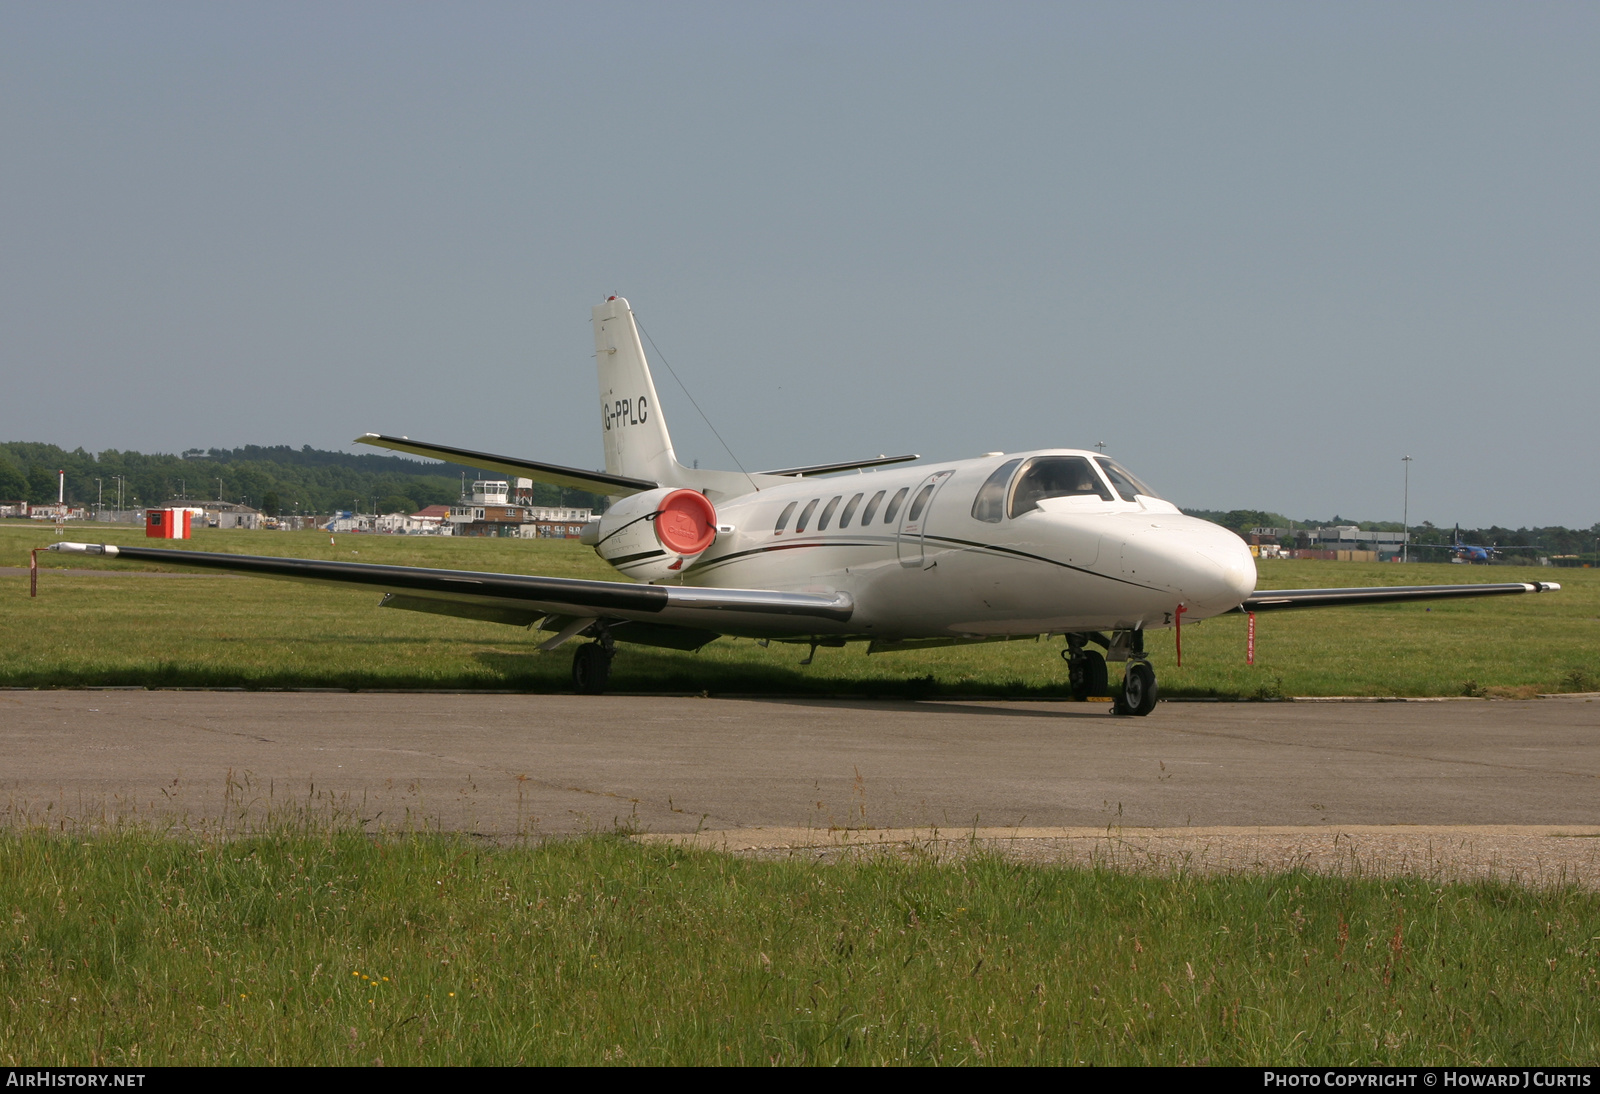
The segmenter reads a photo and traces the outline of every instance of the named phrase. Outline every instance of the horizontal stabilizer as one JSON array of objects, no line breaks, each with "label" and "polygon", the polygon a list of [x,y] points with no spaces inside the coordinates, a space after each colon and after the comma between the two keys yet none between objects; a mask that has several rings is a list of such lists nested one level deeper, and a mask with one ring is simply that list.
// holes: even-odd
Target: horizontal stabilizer
[{"label": "horizontal stabilizer", "polygon": [[617,475],[519,459],[448,446],[411,441],[407,438],[369,433],[357,438],[355,442],[494,471],[543,483],[609,496],[624,496],[658,488],[657,482]]},{"label": "horizontal stabilizer", "polygon": [[1558,583],[1537,582],[1529,583],[1473,584],[1275,590],[1258,590],[1242,603],[1239,610],[1249,612],[1315,607],[1346,606],[1531,593],[1560,590]]},{"label": "horizontal stabilizer", "polygon": [[902,463],[916,460],[921,457],[917,454],[908,454],[891,457],[883,456],[864,460],[818,465],[813,465],[760,472],[757,474],[773,476],[806,477],[836,472]]}]

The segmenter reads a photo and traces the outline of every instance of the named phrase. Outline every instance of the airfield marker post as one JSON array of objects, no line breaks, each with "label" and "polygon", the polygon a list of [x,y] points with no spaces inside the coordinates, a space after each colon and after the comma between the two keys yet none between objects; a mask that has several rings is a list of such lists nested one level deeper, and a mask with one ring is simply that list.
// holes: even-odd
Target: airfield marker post
[{"label": "airfield marker post", "polygon": [[1247,664],[1253,666],[1255,662],[1256,622],[1255,612],[1248,612],[1247,617],[1247,641],[1246,646]]},{"label": "airfield marker post", "polygon": [[38,549],[34,548],[30,554],[30,597],[37,597],[37,592],[38,573],[37,554]]}]

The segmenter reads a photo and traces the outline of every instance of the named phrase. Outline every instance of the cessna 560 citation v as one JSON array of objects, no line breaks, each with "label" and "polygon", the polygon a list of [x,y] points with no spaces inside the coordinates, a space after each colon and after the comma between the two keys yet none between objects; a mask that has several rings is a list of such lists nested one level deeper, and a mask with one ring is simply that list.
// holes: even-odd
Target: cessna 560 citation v
[{"label": "cessna 560 citation v", "polygon": [[1559,588],[1550,583],[1257,591],[1254,558],[1237,534],[1182,513],[1113,460],[1090,451],[1053,448],[835,478],[813,477],[905,463],[912,455],[753,473],[690,469],[677,462],[629,304],[615,296],[593,310],[606,471],[592,472],[368,433],[359,442],[611,496],[613,504],[581,537],[631,583],[65,543],[50,549],[312,581],[366,585],[385,591],[382,606],[537,628],[550,634],[543,651],[580,637],[571,672],[577,691],[602,692],[618,641],[694,651],[723,634],[831,647],[864,640],[872,653],[1045,634],[1064,636],[1070,683],[1077,698],[1107,694],[1107,660],[1127,665],[1112,708],[1120,714],[1147,715],[1157,702],[1157,678],[1144,651],[1143,632],[1232,612],[1537,592]]}]

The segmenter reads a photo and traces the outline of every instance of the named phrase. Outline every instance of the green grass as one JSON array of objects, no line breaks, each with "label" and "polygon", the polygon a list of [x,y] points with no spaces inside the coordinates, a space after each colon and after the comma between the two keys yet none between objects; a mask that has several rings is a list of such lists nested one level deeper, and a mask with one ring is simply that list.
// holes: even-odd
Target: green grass
[{"label": "green grass", "polygon": [[5,1065],[344,1064],[974,1063],[1591,1065],[1600,1049],[1595,895],[1567,890],[1306,876],[1198,878],[1021,865],[993,857],[758,862],[604,837],[498,850],[430,835],[380,839],[303,829],[224,841],[175,840],[131,830],[90,837],[13,830],[0,836],[0,1052]]},{"label": "green grass", "polygon": [[[380,595],[370,591],[224,576],[98,578],[57,574],[58,567],[156,571],[159,567],[44,555],[38,599],[28,599],[26,576],[12,576],[0,591],[0,686],[184,686],[516,689],[566,690],[571,651],[540,654],[534,634],[518,628],[375,608]],[[1600,570],[1262,561],[1262,588],[1558,579],[1565,588],[1556,594],[1438,604],[1315,610],[1259,615],[1257,665],[1244,665],[1244,617],[1224,617],[1184,628],[1184,666],[1175,666],[1172,631],[1151,632],[1148,642],[1166,696],[1269,698],[1285,695],[1447,695],[1600,689]],[[1057,697],[1067,694],[1059,639],[867,656],[862,645],[818,650],[813,666],[801,666],[807,647],[722,639],[696,654],[623,645],[611,682],[616,691]],[[204,532],[187,545],[195,549],[597,578],[616,576],[587,549],[571,541],[462,540],[425,537],[341,536],[331,546],[326,533]],[[0,525],[0,565],[26,565],[28,549],[54,540],[50,526]],[[143,545],[142,528],[72,528],[70,538]]]}]

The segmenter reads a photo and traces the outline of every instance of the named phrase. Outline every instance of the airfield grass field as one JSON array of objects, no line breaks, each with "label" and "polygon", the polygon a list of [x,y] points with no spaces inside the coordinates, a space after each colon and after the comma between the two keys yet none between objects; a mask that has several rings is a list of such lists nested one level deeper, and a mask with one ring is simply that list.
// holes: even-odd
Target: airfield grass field
[{"label": "airfield grass field", "polygon": [[[378,608],[375,591],[201,573],[158,578],[163,567],[40,554],[39,597],[30,600],[26,574],[6,576],[0,595],[0,687],[140,686],[502,689],[539,692],[568,689],[571,646],[546,654],[535,649],[542,636],[526,629]],[[1583,569],[1423,564],[1407,565],[1263,560],[1261,588],[1557,580],[1560,593],[1425,605],[1414,604],[1267,613],[1257,616],[1257,664],[1245,664],[1245,618],[1236,614],[1183,628],[1184,665],[1175,665],[1173,632],[1154,631],[1147,640],[1166,697],[1269,698],[1297,695],[1444,696],[1471,694],[1509,696],[1600,689],[1600,572]],[[695,654],[622,644],[612,675],[612,691],[634,692],[1061,697],[1067,693],[1060,638],[867,656],[863,644],[817,650],[814,664],[802,665],[808,646],[722,638]],[[68,538],[97,542],[602,579],[616,576],[586,547],[566,541],[341,535],[331,545],[327,533],[200,531],[188,543],[145,540],[141,527],[80,525],[69,528]],[[0,566],[27,566],[29,549],[54,541],[50,525],[0,525]],[[116,571],[124,576],[69,575],[66,570]]]},{"label": "airfield grass field", "polygon": [[315,1064],[1272,1064],[1591,1065],[1600,1052],[1595,893],[1298,874],[1209,878],[1025,865],[990,856],[767,862],[632,842],[618,835],[499,849],[437,835],[387,839],[304,828],[252,837],[185,841],[131,830],[85,839],[18,830],[0,836],[0,1055],[6,1065]]}]

